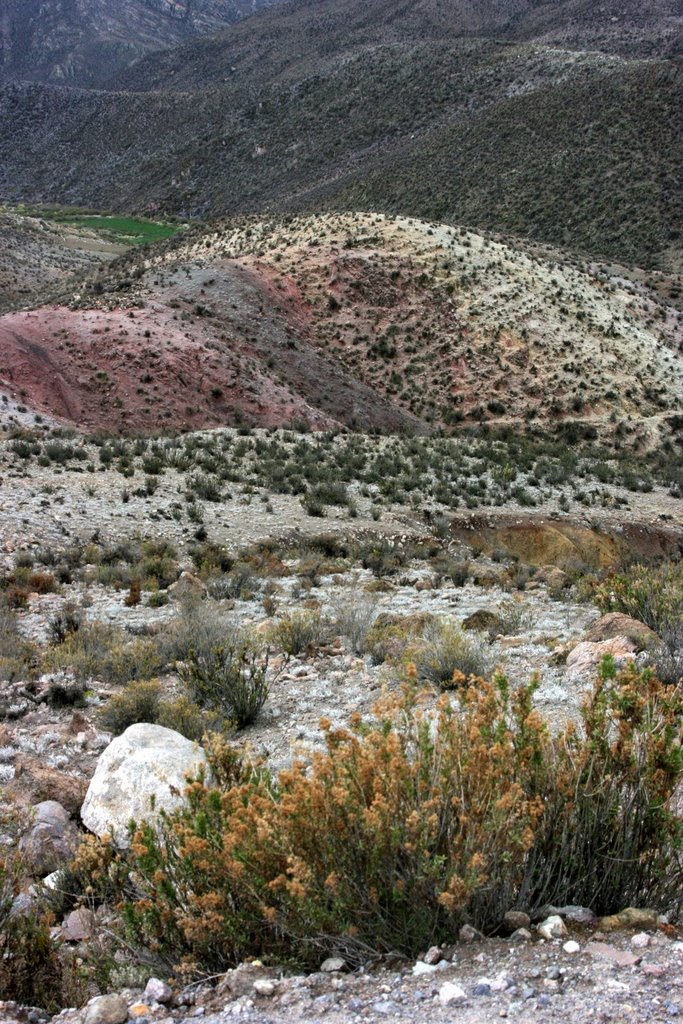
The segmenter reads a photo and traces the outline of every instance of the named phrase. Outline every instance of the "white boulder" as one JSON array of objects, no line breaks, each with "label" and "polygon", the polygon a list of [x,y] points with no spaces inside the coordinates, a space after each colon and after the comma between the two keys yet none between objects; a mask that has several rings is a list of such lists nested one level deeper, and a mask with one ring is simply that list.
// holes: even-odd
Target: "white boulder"
[{"label": "white boulder", "polygon": [[84,826],[98,836],[111,835],[116,845],[122,848],[129,846],[128,826],[132,819],[138,822],[153,819],[160,810],[173,811],[183,804],[187,776],[197,774],[203,767],[208,778],[208,761],[202,749],[175,731],[153,724],[140,723],[131,726],[111,742],[100,757],[81,809],[81,816]]}]

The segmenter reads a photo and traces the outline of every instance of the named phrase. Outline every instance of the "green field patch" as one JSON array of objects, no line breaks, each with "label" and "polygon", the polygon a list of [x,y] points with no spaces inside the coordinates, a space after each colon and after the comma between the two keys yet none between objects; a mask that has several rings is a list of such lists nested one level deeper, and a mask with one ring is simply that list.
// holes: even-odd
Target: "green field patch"
[{"label": "green field patch", "polygon": [[131,246],[153,243],[173,236],[186,226],[181,223],[172,223],[128,216],[110,215],[86,211],[47,207],[35,207],[21,205],[13,208],[14,212],[29,216],[37,217],[68,226],[93,230],[105,237],[110,241]]}]

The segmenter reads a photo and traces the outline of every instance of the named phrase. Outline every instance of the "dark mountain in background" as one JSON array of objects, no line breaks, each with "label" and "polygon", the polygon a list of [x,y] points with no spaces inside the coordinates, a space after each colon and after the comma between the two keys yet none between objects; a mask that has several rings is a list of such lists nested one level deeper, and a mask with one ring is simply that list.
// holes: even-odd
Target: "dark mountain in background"
[{"label": "dark mountain in background", "polygon": [[214,32],[251,14],[275,0],[47,0],[0,0],[0,80],[15,79],[89,86],[97,84],[149,52],[177,45],[195,35]]},{"label": "dark mountain in background", "polygon": [[0,89],[0,199],[65,203],[139,212],[207,217],[235,213],[334,209],[378,209],[514,234],[629,263],[677,270],[681,264],[681,140],[683,136],[683,77],[680,60],[681,7],[670,0],[540,3],[529,0],[416,0],[297,0],[267,9],[227,30],[155,53],[109,78],[106,88],[98,91],[13,82]]}]

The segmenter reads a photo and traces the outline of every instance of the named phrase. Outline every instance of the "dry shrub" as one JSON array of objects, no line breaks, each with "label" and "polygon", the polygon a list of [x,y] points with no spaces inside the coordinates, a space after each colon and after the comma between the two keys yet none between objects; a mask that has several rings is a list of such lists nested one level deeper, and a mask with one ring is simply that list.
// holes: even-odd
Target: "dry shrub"
[{"label": "dry shrub", "polygon": [[532,707],[534,684],[511,693],[505,679],[477,680],[461,691],[459,709],[444,695],[430,711],[412,685],[400,697],[385,698],[370,721],[355,717],[349,729],[333,729],[323,721],[325,748],[273,779],[226,747],[213,746],[214,788],[196,780],[189,788],[186,808],[162,819],[160,831],[146,824],[136,832],[130,856],[138,896],[125,906],[130,932],[170,963],[217,971],[248,956],[267,956],[313,965],[330,949],[359,962],[374,952],[400,951],[412,956],[437,941],[449,941],[463,922],[492,931],[512,905],[532,910],[551,900],[589,905],[600,914],[631,904],[676,910],[682,901],[681,823],[670,809],[670,799],[681,776],[681,753],[676,734],[682,694],[632,667],[617,678],[608,663],[583,710],[583,725],[553,737]]},{"label": "dry shrub", "polygon": [[81,625],[77,632],[71,633],[58,645],[48,648],[43,657],[44,671],[59,671],[72,670],[77,679],[86,682],[93,678],[116,684],[125,684],[131,680],[151,678],[164,667],[164,659],[155,640],[149,637],[131,639],[122,631],[111,625],[96,622]]},{"label": "dry shrub", "polygon": [[492,672],[494,665],[485,643],[478,637],[467,633],[454,624],[444,620],[436,620],[427,624],[423,636],[412,653],[418,676],[422,680],[430,682],[445,689],[449,688],[472,676],[487,676]]},{"label": "dry shrub", "polygon": [[84,989],[69,959],[60,957],[59,947],[51,935],[52,918],[38,907],[18,913],[13,910],[13,901],[21,880],[21,866],[17,860],[0,860],[0,994],[4,1000],[14,1000],[20,1004],[37,1007],[54,1014],[66,1006],[83,1002]]},{"label": "dry shrub", "polygon": [[683,562],[671,563],[653,567],[636,564],[624,572],[610,575],[594,586],[594,601],[603,612],[621,612],[641,621],[661,636],[664,632],[683,622]]},{"label": "dry shrub", "polygon": [[287,654],[295,656],[309,650],[313,650],[328,640],[330,636],[330,626],[322,617],[318,611],[298,611],[282,617],[272,631],[273,644]]}]

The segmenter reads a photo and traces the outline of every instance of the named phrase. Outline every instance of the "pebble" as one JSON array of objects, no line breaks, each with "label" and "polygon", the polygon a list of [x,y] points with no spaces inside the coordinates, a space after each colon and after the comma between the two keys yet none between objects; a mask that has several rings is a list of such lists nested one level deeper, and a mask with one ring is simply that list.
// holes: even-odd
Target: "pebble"
[{"label": "pebble", "polygon": [[563,944],[563,949],[566,953],[571,954],[575,954],[580,952],[581,950],[579,943],[574,940],[570,940]]},{"label": "pebble", "polygon": [[459,984],[452,982],[446,982],[439,988],[438,999],[442,1006],[457,1005],[464,1003],[468,999],[465,991]]},{"label": "pebble", "polygon": [[558,939],[562,938],[567,935],[567,929],[562,918],[558,915],[551,915],[538,925],[538,932],[541,937],[547,940]]}]

